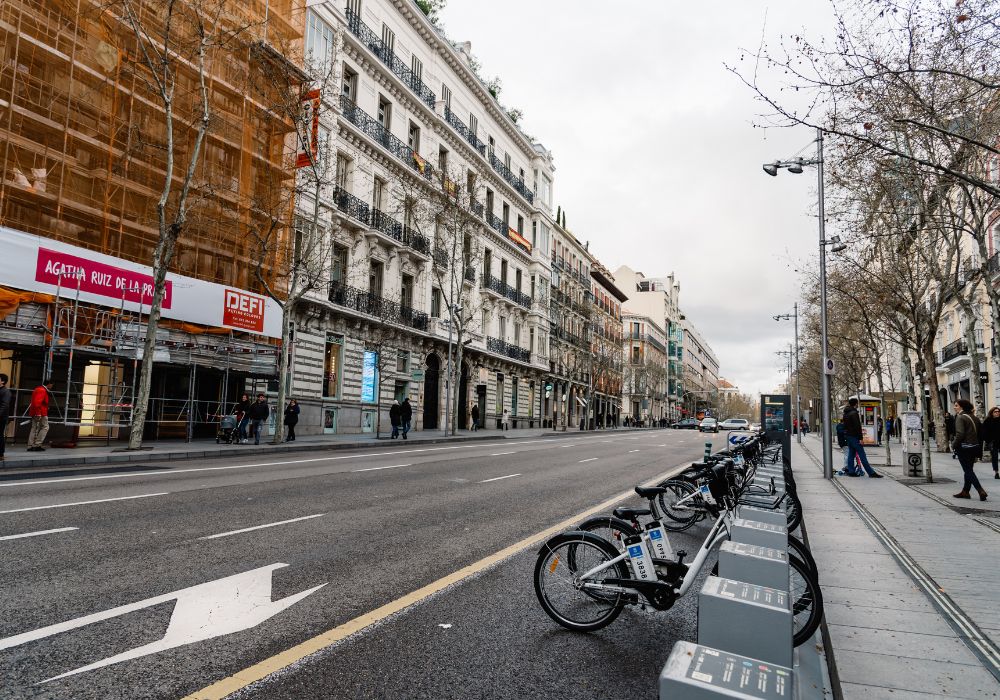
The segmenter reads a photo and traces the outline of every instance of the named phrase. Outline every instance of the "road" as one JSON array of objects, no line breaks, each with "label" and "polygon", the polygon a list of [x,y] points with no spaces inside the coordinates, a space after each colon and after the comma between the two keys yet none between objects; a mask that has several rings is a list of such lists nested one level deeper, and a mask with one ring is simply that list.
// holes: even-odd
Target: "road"
[{"label": "road", "polygon": [[[530,577],[540,532],[579,521],[585,512],[700,456],[706,437],[691,431],[604,433],[414,447],[388,442],[385,449],[182,462],[94,473],[0,481],[0,698],[182,698],[212,685],[209,697],[239,690],[242,698],[568,698],[653,696],[657,674],[676,638],[694,639],[694,596],[664,614],[630,610],[606,630],[585,636],[564,631],[546,617],[535,600]],[[678,536],[673,547],[694,551],[703,528]]]}]

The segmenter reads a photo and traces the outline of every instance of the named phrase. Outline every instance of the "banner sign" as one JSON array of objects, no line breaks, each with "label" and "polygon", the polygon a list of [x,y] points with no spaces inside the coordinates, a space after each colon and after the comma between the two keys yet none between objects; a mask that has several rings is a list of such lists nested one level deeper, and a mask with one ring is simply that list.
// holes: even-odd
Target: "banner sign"
[{"label": "banner sign", "polygon": [[375,403],[376,397],[377,353],[374,351],[366,350],[363,356],[362,377],[361,398],[362,402]]},{"label": "banner sign", "polygon": [[[2,253],[0,260],[0,284],[28,291],[43,293],[88,303],[148,314],[153,294],[153,275],[150,267],[49,239],[0,226]],[[281,309],[273,299],[247,291],[168,272],[161,314],[163,318],[254,333],[274,338],[281,338]]]},{"label": "banner sign", "polygon": [[318,154],[318,142],[320,107],[320,90],[315,89],[307,92],[302,96],[302,109],[299,139],[299,148],[296,158],[296,168],[311,166],[313,157]]}]

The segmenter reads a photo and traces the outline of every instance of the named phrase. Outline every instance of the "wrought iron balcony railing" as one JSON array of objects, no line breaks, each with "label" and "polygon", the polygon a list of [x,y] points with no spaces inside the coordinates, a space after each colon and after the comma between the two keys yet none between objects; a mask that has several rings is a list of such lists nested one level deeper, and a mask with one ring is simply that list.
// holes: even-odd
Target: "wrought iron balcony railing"
[{"label": "wrought iron balcony railing", "polygon": [[506,356],[518,361],[526,363],[530,362],[530,353],[528,350],[494,337],[487,337],[487,349],[492,352]]},{"label": "wrought iron balcony railing", "polygon": [[504,162],[497,158],[495,154],[491,151],[489,154],[489,162],[497,173],[515,189],[529,204],[533,203],[534,196],[533,192],[526,187],[522,178],[516,175],[508,168]]},{"label": "wrought iron balcony railing", "polygon": [[500,295],[505,297],[526,308],[530,308],[532,300],[530,296],[518,290],[502,280],[491,275],[485,275],[483,278],[483,287],[491,290]]},{"label": "wrought iron balcony railing", "polygon": [[333,191],[333,199],[338,209],[367,225],[370,220],[370,208],[368,204],[337,185]]},{"label": "wrought iron balcony railing", "polygon": [[435,265],[444,268],[446,268],[448,264],[449,258],[448,252],[444,249],[440,247],[435,247],[432,255]]},{"label": "wrought iron balcony railing", "polygon": [[470,196],[470,210],[475,216],[482,217],[484,213],[484,205]]},{"label": "wrought iron balcony railing", "polygon": [[485,158],[486,154],[486,145],[453,113],[449,106],[445,106],[445,120],[477,151]]},{"label": "wrought iron balcony railing", "polygon": [[474,284],[476,279],[476,269],[472,266],[466,266],[464,276],[465,281],[469,282]]},{"label": "wrought iron balcony railing", "polygon": [[363,22],[358,14],[349,9],[346,12],[348,28],[370,50],[403,82],[429,107],[433,110],[436,100],[435,95],[410,68],[406,66],[384,42]]},{"label": "wrought iron balcony railing", "polygon": [[402,161],[429,180],[434,180],[434,172],[433,167],[411,148],[399,139],[375,119],[361,109],[347,97],[342,95],[340,99],[341,110],[345,118],[357,127],[364,133]]},{"label": "wrought iron balcony railing", "polygon": [[333,283],[330,288],[329,300],[333,303],[375,318],[384,323],[393,323],[410,327],[422,331],[427,331],[429,323],[429,318],[428,314],[387,299],[376,294],[339,283]]},{"label": "wrought iron balcony railing", "polygon": [[378,209],[373,209],[370,223],[371,227],[400,242],[403,242],[403,225],[394,219]]},{"label": "wrought iron balcony railing", "polygon": [[425,255],[430,255],[430,243],[429,239],[410,227],[403,225],[403,243],[416,252]]}]

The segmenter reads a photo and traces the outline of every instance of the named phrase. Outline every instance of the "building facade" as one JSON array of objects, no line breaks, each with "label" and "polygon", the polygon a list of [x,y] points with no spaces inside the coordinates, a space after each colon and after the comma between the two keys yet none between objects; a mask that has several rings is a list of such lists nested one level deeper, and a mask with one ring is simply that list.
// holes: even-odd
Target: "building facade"
[{"label": "building facade", "polygon": [[626,311],[623,315],[625,360],[622,391],[623,401],[623,415],[633,422],[641,422],[647,425],[669,418],[667,355],[667,333],[653,318]]},{"label": "building facade", "polygon": [[[299,425],[304,433],[368,432],[387,424],[388,409],[394,400],[411,399],[414,429],[441,430],[453,414],[459,429],[470,427],[473,406],[477,407],[481,427],[496,428],[506,412],[512,427],[539,427],[549,411],[542,386],[549,368],[550,215],[554,169],[550,153],[519,130],[473,70],[469,45],[450,42],[412,2],[399,0],[311,4],[307,18],[306,52],[315,66],[329,66],[335,85],[321,94],[316,139],[333,176],[319,203],[319,235],[329,238],[332,263],[329,286],[310,295],[297,323],[292,393],[303,407]],[[297,212],[309,230],[315,203],[303,198]],[[450,365],[457,391],[447,391]]]},{"label": "building facade", "polygon": [[592,414],[590,424],[595,427],[619,426],[622,407],[622,387],[624,372],[622,304],[629,298],[617,286],[613,276],[605,266],[595,260],[591,268],[593,283],[592,295],[593,299],[591,359],[593,364],[593,390],[591,394]]},{"label": "building facade", "polygon": [[683,355],[684,365],[684,396],[685,404],[682,412],[686,415],[698,416],[717,405],[717,397],[719,386],[719,363],[712,349],[698,331],[691,319],[685,317],[682,321],[684,336]]}]

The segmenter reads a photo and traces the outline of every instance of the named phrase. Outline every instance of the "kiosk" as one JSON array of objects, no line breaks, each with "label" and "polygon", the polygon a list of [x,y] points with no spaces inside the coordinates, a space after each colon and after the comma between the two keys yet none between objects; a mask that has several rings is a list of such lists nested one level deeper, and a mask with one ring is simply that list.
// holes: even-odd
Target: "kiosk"
[{"label": "kiosk", "polygon": [[783,465],[790,468],[792,415],[791,396],[786,394],[782,395],[773,394],[769,395],[761,395],[760,409],[761,413],[761,425],[768,439],[774,441],[780,441],[782,448],[782,457]]},{"label": "kiosk", "polygon": [[879,427],[882,423],[881,406],[881,401],[873,396],[861,394],[849,398],[857,398],[859,402],[858,409],[862,426],[862,444],[865,446],[876,446],[881,444],[879,437]]}]

